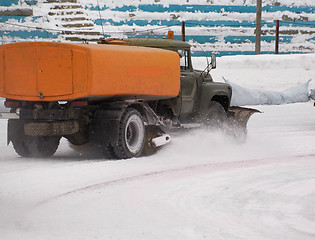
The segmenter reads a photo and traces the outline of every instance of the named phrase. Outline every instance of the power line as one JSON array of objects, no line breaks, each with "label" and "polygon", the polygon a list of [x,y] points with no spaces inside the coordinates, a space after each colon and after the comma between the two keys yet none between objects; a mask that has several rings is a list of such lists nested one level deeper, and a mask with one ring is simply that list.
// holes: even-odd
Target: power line
[{"label": "power line", "polygon": [[179,24],[175,24],[167,26],[162,26],[154,28],[153,28],[142,30],[127,32],[120,32],[123,33],[127,33],[125,34],[132,33],[137,33],[148,32],[157,30],[166,29],[167,29],[174,26],[180,26],[181,24],[181,23]]},{"label": "power line", "polygon": [[[75,32],[77,31],[68,30],[54,29],[50,28],[36,27],[28,26],[20,24],[10,23],[5,22],[1,22],[0,24],[3,24],[8,25],[21,27],[30,29],[43,30],[48,31],[61,32],[68,31]],[[80,32],[82,32],[81,30]]]},{"label": "power line", "polygon": [[[103,29],[103,34],[100,32],[94,31],[96,32],[100,35],[105,36],[105,34],[115,34],[134,35],[149,32],[153,32],[158,30],[167,29],[168,29],[175,26],[179,26],[182,24],[180,23],[177,24],[167,25],[149,28],[141,30],[123,31],[104,31]],[[39,27],[29,26],[21,24],[4,22],[0,22],[0,24],[19,27],[23,28],[32,29],[50,32],[60,32],[60,33],[64,32],[77,33],[89,32],[92,30],[75,30],[63,29],[49,28]],[[297,24],[301,25],[310,26],[310,27],[315,26],[315,23],[310,22],[294,21],[280,21],[283,23],[290,23],[293,25],[297,25]],[[234,26],[241,27],[253,27],[253,24],[235,23],[229,23],[229,25],[228,26],[220,25],[223,27],[230,27]],[[197,21],[185,21],[186,25],[191,26],[205,26],[205,25]]]},{"label": "power line", "polygon": [[[36,27],[28,26],[20,24],[10,23],[5,22],[1,22],[0,24],[2,24],[20,27],[31,29],[42,30],[46,31],[61,32],[74,32],[81,33],[86,31],[84,30],[78,30],[60,29],[46,28],[40,27]],[[181,24],[172,24],[174,25],[156,27],[142,30],[132,31],[105,31],[104,30],[103,35],[106,33],[107,34],[114,34],[116,33],[129,34],[137,33],[148,32],[163,29],[169,28],[174,26],[178,26]],[[90,32],[90,30],[89,30],[85,32]],[[102,35],[101,33],[98,34]]]}]

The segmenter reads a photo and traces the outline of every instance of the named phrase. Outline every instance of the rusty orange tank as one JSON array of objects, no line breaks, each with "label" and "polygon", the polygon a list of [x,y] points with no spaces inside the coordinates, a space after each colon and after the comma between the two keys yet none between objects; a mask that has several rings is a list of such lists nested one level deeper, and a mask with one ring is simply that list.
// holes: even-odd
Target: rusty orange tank
[{"label": "rusty orange tank", "polygon": [[179,55],[175,52],[159,49],[141,47],[110,45],[57,43],[41,42],[26,42],[4,45],[0,45],[0,96],[5,98],[30,101],[47,101],[70,100],[80,98],[103,99],[120,96],[126,99],[139,99],[150,100],[175,97],[180,93],[180,72]]}]

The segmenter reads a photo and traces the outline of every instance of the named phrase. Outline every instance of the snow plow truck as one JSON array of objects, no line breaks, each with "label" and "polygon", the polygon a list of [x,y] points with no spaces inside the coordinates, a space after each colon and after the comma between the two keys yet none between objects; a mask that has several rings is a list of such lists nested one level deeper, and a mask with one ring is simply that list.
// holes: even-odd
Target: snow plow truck
[{"label": "snow plow truck", "polygon": [[117,159],[131,158],[154,153],[160,147],[170,142],[169,129],[178,129],[194,125],[236,127],[246,134],[246,125],[249,118],[256,110],[238,107],[230,107],[232,88],[227,84],[214,82],[209,72],[211,68],[215,68],[215,56],[211,57],[211,62],[205,71],[194,70],[192,66],[190,46],[187,42],[171,39],[105,39],[97,44],[87,44],[40,42],[28,42],[0,45],[0,97],[6,98],[5,107],[11,110],[7,113],[1,113],[1,118],[8,119],[7,136],[7,144],[11,142],[17,154],[23,157],[50,157],[56,152],[61,138],[66,138],[72,145],[82,145],[90,142],[98,146],[106,158]]}]

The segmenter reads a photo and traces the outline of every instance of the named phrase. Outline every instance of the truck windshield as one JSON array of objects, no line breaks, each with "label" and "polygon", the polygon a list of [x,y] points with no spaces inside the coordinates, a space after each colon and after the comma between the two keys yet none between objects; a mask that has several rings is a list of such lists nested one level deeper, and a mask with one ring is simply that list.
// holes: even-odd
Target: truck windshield
[{"label": "truck windshield", "polygon": [[188,68],[188,52],[189,51],[180,49],[179,51],[178,49],[178,53],[180,56],[180,68],[183,70],[187,70]]}]

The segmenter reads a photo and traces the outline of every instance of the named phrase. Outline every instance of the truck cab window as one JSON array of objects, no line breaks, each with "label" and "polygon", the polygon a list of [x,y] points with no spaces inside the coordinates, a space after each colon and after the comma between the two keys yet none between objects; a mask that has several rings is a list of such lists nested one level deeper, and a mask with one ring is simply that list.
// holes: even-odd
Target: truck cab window
[{"label": "truck cab window", "polygon": [[188,51],[186,50],[180,50],[182,49],[178,50],[178,54],[180,55],[180,68],[183,70],[187,70],[188,68]]}]

